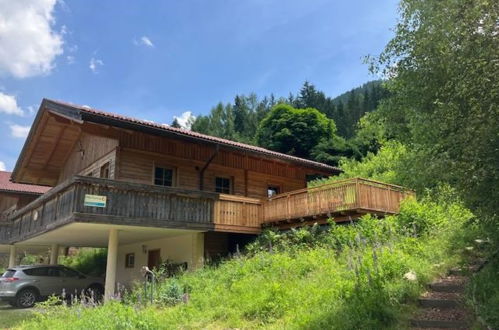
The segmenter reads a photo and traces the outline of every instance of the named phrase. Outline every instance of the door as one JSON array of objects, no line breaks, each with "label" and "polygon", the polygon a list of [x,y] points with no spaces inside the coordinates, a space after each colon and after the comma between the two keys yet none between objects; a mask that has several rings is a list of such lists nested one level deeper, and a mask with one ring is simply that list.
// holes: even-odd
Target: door
[{"label": "door", "polygon": [[158,269],[160,265],[161,262],[160,257],[160,249],[156,249],[154,250],[149,250],[148,253],[148,268],[151,270],[155,268]]},{"label": "door", "polygon": [[46,296],[54,294],[59,296],[62,295],[63,291],[67,294],[69,291],[65,290],[59,270],[55,267],[47,267],[47,276],[43,279],[41,279],[40,291],[41,295]]},{"label": "door", "polygon": [[62,280],[63,285],[67,293],[73,295],[80,296],[82,291],[82,290],[86,289],[85,285],[86,283],[85,278],[81,276],[81,274],[71,269],[64,267],[59,268],[59,273]]}]

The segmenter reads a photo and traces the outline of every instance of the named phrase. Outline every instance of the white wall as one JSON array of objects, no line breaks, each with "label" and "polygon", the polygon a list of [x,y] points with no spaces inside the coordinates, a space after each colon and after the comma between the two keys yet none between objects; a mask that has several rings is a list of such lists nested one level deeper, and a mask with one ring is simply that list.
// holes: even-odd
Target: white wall
[{"label": "white wall", "polygon": [[[165,262],[167,259],[177,263],[187,262],[189,269],[194,269],[202,265],[204,253],[204,233],[195,232],[193,233],[183,234],[176,236],[171,236],[166,238],[140,242],[140,243],[119,246],[118,250],[117,271],[116,281],[121,285],[129,286],[135,280],[142,280],[142,275],[140,271],[143,266],[147,266],[148,260],[148,253],[143,252],[143,245],[146,245],[148,250],[160,249],[161,262]],[[125,268],[125,258],[128,253],[135,253],[135,264],[133,268]]]}]

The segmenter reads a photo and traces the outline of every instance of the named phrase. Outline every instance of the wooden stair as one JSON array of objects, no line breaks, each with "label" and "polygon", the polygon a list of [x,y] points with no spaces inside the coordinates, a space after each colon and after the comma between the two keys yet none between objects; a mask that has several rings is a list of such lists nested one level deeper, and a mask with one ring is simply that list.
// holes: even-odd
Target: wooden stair
[{"label": "wooden stair", "polygon": [[463,293],[467,278],[462,271],[454,270],[447,276],[429,285],[428,290],[419,300],[420,309],[410,321],[412,329],[469,329],[472,323],[471,314],[465,307],[463,303]]}]

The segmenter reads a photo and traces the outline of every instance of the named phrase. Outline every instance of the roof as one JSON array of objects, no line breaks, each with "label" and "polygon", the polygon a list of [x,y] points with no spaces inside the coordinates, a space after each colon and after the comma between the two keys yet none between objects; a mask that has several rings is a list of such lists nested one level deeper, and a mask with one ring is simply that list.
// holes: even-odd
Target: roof
[{"label": "roof", "polygon": [[117,114],[91,108],[87,106],[77,105],[61,101],[52,100],[48,99],[44,99],[42,103],[42,108],[44,104],[50,108],[51,105],[60,106],[65,108],[76,109],[82,114],[81,119],[86,120],[91,118],[85,118],[85,114],[92,116],[92,115],[131,124],[137,129],[141,127],[147,127],[157,129],[177,135],[186,137],[200,141],[208,142],[242,150],[278,158],[307,166],[316,168],[332,172],[341,172],[340,168],[298,157],[277,152],[260,147],[246,144],[212,136],[203,134],[189,130],[173,127],[169,125],[157,123],[150,121],[142,120]]},{"label": "roof", "polygon": [[14,192],[19,193],[38,194],[42,194],[46,192],[52,188],[50,187],[36,185],[14,183],[10,181],[11,176],[11,172],[4,171],[0,171],[0,191]]}]

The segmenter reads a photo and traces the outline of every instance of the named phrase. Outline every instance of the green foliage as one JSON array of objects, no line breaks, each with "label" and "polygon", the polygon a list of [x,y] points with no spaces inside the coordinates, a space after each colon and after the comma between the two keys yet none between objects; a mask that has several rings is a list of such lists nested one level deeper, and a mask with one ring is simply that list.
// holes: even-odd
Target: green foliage
[{"label": "green foliage", "polygon": [[313,186],[345,179],[358,177],[367,178],[387,183],[397,184],[412,188],[418,187],[417,182],[407,175],[407,169],[406,164],[410,161],[411,157],[406,146],[396,141],[389,141],[382,146],[378,153],[369,153],[360,161],[354,159],[344,158],[340,160],[339,165],[343,171],[339,176],[333,176],[328,178],[315,181],[309,185]]},{"label": "green foliage", "polygon": [[29,265],[43,263],[43,257],[40,256],[27,253],[25,253],[21,259],[20,263],[18,264],[23,265]]},{"label": "green foliage", "polygon": [[495,257],[488,266],[486,266],[482,271],[472,278],[471,284],[468,288],[468,295],[470,304],[474,307],[477,313],[491,328],[495,329],[499,328],[499,309],[496,307],[499,306],[499,261]]},{"label": "green foliage", "polygon": [[196,118],[191,127],[192,130],[201,133],[251,144],[256,144],[255,137],[258,124],[276,103],[273,95],[259,100],[255,94],[250,94],[249,96],[239,95],[236,96],[233,104],[225,104],[219,103],[216,107],[212,108],[209,114],[205,116],[201,115]]},{"label": "green foliage", "polygon": [[499,136],[498,132],[499,122],[499,73],[497,44],[499,13],[498,1],[482,0],[471,1],[431,0],[426,1],[412,0],[402,0],[400,4],[400,19],[395,31],[396,35],[389,43],[382,54],[373,62],[373,68],[391,79],[386,84],[392,95],[378,108],[386,123],[387,134],[404,142],[415,156],[412,167],[425,182],[439,181],[449,183],[458,189],[469,206],[491,216],[499,214],[499,192],[496,188],[499,184]]},{"label": "green foliage", "polygon": [[333,138],[336,129],[334,121],[330,120],[323,114],[317,110],[312,108],[302,109],[297,109],[285,104],[280,104],[275,106],[267,116],[263,119],[258,128],[257,135],[257,141],[259,145],[280,152],[306,158],[310,158],[312,149],[322,142]]},{"label": "green foliage", "polygon": [[[176,278],[159,282],[154,305],[137,305],[138,299],[111,303],[94,308],[57,306],[46,309],[37,315],[35,320],[23,323],[23,329],[66,329],[69,323],[72,329],[152,329],[165,327],[174,328],[217,328],[320,329],[397,328],[404,318],[407,303],[415,300],[428,281],[459,261],[460,250],[467,244],[462,233],[472,231],[470,224],[472,214],[446,192],[437,197],[423,198],[420,203],[410,199],[404,203],[399,216],[391,216],[382,220],[367,216],[353,225],[334,225],[329,229],[322,229],[318,226],[293,230],[286,232],[267,231],[250,247],[247,253],[223,262],[217,267],[206,267],[196,272],[185,273]],[[137,296],[144,290],[140,286],[131,292]],[[408,279],[403,276],[409,272],[416,275],[416,279]]]},{"label": "green foliage", "polygon": [[339,136],[333,141],[328,141],[321,144],[313,157],[317,160],[336,165],[340,156],[359,156],[358,149],[363,155],[368,151],[376,151],[370,146],[360,144],[369,142],[354,138],[351,142],[355,134],[355,129],[360,119],[363,115],[376,109],[381,100],[387,97],[388,93],[381,81],[372,81],[345,93],[335,98],[328,97],[321,91],[317,90],[314,85],[306,81],[296,96],[292,94],[287,98],[276,99],[273,94],[260,99],[253,93],[247,96],[243,95],[236,95],[233,103],[219,104],[211,110],[209,114],[205,116],[201,115],[196,118],[192,126],[193,131],[251,144],[257,144],[255,138],[258,127],[266,116],[277,103],[284,103],[300,109],[313,108],[318,110],[336,123]]},{"label": "green foliage", "polygon": [[59,262],[62,264],[77,270],[85,274],[90,275],[100,276],[105,273],[107,258],[107,249],[80,248],[75,256],[63,256],[59,257]]}]

